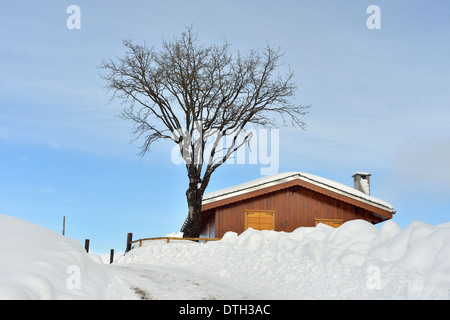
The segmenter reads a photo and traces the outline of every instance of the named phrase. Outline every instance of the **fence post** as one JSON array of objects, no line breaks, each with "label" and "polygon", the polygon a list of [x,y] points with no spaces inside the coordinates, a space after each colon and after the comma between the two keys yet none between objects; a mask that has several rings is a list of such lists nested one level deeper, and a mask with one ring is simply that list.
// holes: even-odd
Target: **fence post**
[{"label": "fence post", "polygon": [[112,264],[114,260],[114,249],[111,249],[110,254],[110,264]]},{"label": "fence post", "polygon": [[132,234],[133,233],[128,233],[127,236],[126,250],[125,253],[129,252],[131,250]]},{"label": "fence post", "polygon": [[89,252],[89,246],[90,240],[89,239],[85,239],[85,249],[88,254]]}]

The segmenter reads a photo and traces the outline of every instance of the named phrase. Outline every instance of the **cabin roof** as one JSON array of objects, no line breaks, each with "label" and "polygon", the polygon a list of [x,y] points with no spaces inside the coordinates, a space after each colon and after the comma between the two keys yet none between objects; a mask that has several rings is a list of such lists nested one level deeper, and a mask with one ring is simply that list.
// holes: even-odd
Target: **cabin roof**
[{"label": "cabin roof", "polygon": [[393,206],[386,202],[377,198],[373,197],[353,188],[337,182],[321,177],[312,174],[300,172],[285,172],[267,176],[244,183],[205,194],[203,197],[202,205],[206,205],[210,206],[215,202],[233,198],[237,196],[244,196],[253,192],[259,190],[279,185],[297,180],[301,180],[316,186],[336,193],[362,202],[390,212],[394,212]]}]

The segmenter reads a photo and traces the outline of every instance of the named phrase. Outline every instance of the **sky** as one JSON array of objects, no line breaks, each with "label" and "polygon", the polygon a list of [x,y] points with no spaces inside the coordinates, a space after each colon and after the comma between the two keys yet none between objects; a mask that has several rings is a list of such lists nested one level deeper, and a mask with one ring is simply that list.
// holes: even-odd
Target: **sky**
[{"label": "sky", "polygon": [[[303,120],[308,124],[305,130],[280,126],[277,159],[277,172],[296,171],[311,173],[351,186],[353,173],[358,171],[371,172],[371,194],[393,205],[396,211],[393,220],[403,229],[415,220],[435,225],[450,221],[450,129],[450,1],[405,1],[283,0],[208,1],[104,1],[47,1],[1,0],[0,18],[0,213],[27,220],[62,233],[62,220],[66,216],[66,235],[82,242],[89,238],[91,252],[100,253],[124,250],[127,232],[132,232],[134,239],[161,236],[179,230],[187,214],[185,194],[187,183],[185,166],[173,162],[171,143],[167,141],[154,144],[151,151],[142,158],[138,156],[140,141],[132,141],[133,124],[117,117],[124,105],[110,98],[99,75],[102,59],[115,58],[124,55],[123,39],[128,39],[159,48],[162,38],[178,36],[191,24],[197,32],[199,41],[208,45],[221,44],[224,38],[232,44],[231,49],[244,53],[268,44],[284,52],[283,61],[294,71],[297,90],[294,103],[312,106]],[[256,163],[224,164],[214,173],[206,193],[261,177],[262,168],[269,166],[260,159]],[[81,10],[73,21],[75,12],[67,9],[74,4]],[[379,15],[366,9],[372,5],[378,5]],[[379,22],[379,28],[369,28],[372,22]],[[75,21],[79,23],[79,28],[72,28]]]}]

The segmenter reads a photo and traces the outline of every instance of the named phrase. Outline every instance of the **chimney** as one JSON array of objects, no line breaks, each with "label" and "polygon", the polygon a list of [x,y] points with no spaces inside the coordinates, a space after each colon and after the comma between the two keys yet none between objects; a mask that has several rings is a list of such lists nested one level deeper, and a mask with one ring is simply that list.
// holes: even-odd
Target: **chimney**
[{"label": "chimney", "polygon": [[357,172],[352,175],[354,183],[354,188],[368,195],[370,195],[370,178],[371,174],[369,173],[361,172]]}]

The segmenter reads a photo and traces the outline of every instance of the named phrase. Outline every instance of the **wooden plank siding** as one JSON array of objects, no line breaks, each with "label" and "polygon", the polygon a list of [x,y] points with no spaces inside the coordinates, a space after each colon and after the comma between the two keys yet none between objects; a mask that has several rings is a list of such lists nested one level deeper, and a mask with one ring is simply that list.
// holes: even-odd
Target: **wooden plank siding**
[{"label": "wooden plank siding", "polygon": [[214,211],[215,231],[215,237],[221,238],[227,231],[233,231],[239,234],[245,231],[246,219],[246,211],[257,210],[268,210],[274,212],[274,230],[279,231],[291,232],[301,226],[312,227],[316,225],[316,219],[339,219],[344,222],[355,219],[362,219],[374,223],[382,221],[388,218],[384,215],[382,216],[372,210],[368,210],[362,206],[356,206],[352,203],[303,187],[297,185],[288,187],[280,190],[274,190],[268,193],[263,193],[247,199],[243,197],[238,201],[222,205],[212,209],[212,206],[208,211],[208,218]]}]

